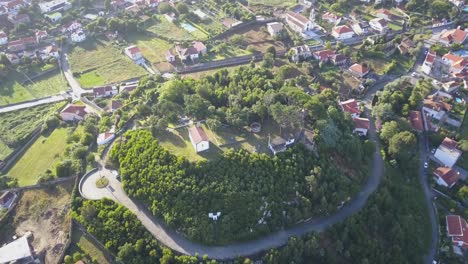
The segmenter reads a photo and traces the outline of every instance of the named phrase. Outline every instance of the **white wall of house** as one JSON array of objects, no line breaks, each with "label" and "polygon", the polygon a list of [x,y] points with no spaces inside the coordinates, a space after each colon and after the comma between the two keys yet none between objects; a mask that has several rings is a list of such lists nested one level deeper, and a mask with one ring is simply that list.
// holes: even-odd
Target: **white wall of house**
[{"label": "white wall of house", "polygon": [[333,37],[337,40],[343,40],[352,38],[354,34],[354,32],[349,32],[341,34],[338,34],[334,32],[332,32]]},{"label": "white wall of house", "polygon": [[72,113],[62,112],[64,113],[60,113],[60,116],[63,121],[74,121],[78,120],[80,121],[84,119],[80,116],[76,114]]},{"label": "white wall of house", "polygon": [[2,38],[0,38],[0,45],[4,45],[8,43],[8,38],[6,37]]},{"label": "white wall of house", "polygon": [[209,149],[209,141],[204,141],[200,142],[197,144],[195,144],[192,140],[192,144],[194,148],[197,153],[202,152]]},{"label": "white wall of house", "polygon": [[359,135],[366,136],[367,134],[367,132],[368,130],[364,128],[356,128],[352,131],[355,133]]}]

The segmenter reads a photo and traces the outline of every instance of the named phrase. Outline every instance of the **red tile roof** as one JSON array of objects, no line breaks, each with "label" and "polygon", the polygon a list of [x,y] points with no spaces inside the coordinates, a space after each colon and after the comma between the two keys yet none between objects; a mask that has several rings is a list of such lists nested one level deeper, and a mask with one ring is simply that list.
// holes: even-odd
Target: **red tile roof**
[{"label": "red tile roof", "polygon": [[367,129],[368,130],[370,126],[370,120],[366,118],[353,118],[353,123],[354,121],[355,128]]},{"label": "red tile roof", "polygon": [[328,59],[331,55],[335,54],[335,51],[330,49],[331,50],[325,50],[317,51],[313,53],[320,61],[324,61],[328,60]]},{"label": "red tile roof", "polygon": [[114,90],[113,87],[114,86],[102,86],[104,87],[99,87],[93,88],[93,94],[96,95],[105,95],[107,91],[108,92]]},{"label": "red tile roof", "polygon": [[346,25],[342,25],[340,26],[334,27],[333,29],[334,33],[335,31],[336,33],[341,35],[342,34],[353,32],[353,30]]},{"label": "red tile roof", "polygon": [[0,32],[0,38],[4,38],[8,36],[7,35],[5,32],[1,31]]},{"label": "red tile roof", "polygon": [[194,47],[197,51],[199,53],[204,50],[206,50],[206,47],[203,42],[198,41],[194,41],[193,44],[193,49]]},{"label": "red tile roof", "polygon": [[111,110],[115,110],[121,108],[123,104],[122,103],[120,100],[111,100],[110,103],[110,108]]},{"label": "red tile roof", "polygon": [[420,111],[410,111],[409,118],[409,120],[413,129],[417,131],[424,131],[422,116]]},{"label": "red tile roof", "polygon": [[189,133],[193,142],[193,143],[197,144],[203,141],[207,141],[209,140],[207,135],[202,127],[194,126],[193,126],[189,128]]},{"label": "red tile roof", "polygon": [[140,53],[140,51],[138,47],[136,46],[129,46],[131,47],[127,47],[126,50],[131,54],[135,54]]},{"label": "red tile roof", "polygon": [[70,113],[75,114],[81,117],[83,117],[86,115],[85,106],[69,104],[69,105],[64,108],[61,112],[62,113]]},{"label": "red tile roof", "polygon": [[468,33],[465,31],[458,28],[457,29],[449,30],[442,34],[440,38],[449,42],[453,40],[454,41],[458,43],[462,43],[464,42],[466,38]]},{"label": "red tile roof", "polygon": [[361,64],[356,64],[358,63],[354,64],[348,69],[361,75],[362,75],[369,72],[369,69],[365,66]]},{"label": "red tile roof", "polygon": [[430,63],[431,64],[433,63],[436,57],[436,53],[434,51],[430,50],[427,54],[425,61]]},{"label": "red tile roof", "polygon": [[384,14],[390,17],[391,17],[394,15],[387,9],[382,8],[382,9],[377,10],[376,13],[379,14]]},{"label": "red tile roof", "polygon": [[447,236],[452,237],[452,241],[454,245],[460,246],[465,249],[468,249],[468,225],[466,222],[466,220],[457,215],[448,215],[446,217],[447,231]]},{"label": "red tile roof", "polygon": [[457,149],[458,142],[457,142],[454,140],[447,137],[445,137],[442,143],[442,145],[443,145],[449,149]]},{"label": "red tile roof", "polygon": [[357,100],[355,99],[351,99],[346,101],[340,102],[340,106],[341,106],[343,111],[352,114],[360,114],[361,112],[359,108],[359,104]]},{"label": "red tile roof", "polygon": [[434,175],[435,175],[438,177],[443,179],[446,184],[450,187],[454,185],[460,178],[460,173],[450,168],[444,167],[439,167],[434,171]]}]

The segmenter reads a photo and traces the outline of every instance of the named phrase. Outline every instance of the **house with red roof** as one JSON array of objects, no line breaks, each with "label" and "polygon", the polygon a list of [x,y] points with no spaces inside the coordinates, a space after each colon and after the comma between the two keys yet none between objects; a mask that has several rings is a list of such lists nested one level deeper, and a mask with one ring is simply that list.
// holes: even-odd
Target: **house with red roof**
[{"label": "house with red roof", "polygon": [[432,118],[437,119],[435,120],[440,120],[446,116],[447,112],[448,112],[452,109],[452,105],[447,102],[446,103],[447,99],[444,95],[445,93],[438,92],[434,94],[423,100],[423,112]]},{"label": "house with red roof", "polygon": [[198,41],[194,41],[192,44],[193,48],[195,48],[199,54],[206,54],[207,50],[207,48],[203,42]]},{"label": "house with red roof", "polygon": [[87,107],[80,105],[68,104],[60,113],[60,117],[61,117],[63,121],[79,121],[84,120],[85,117],[87,113],[88,112],[84,109]]},{"label": "house with red roof", "polygon": [[8,51],[14,52],[21,51],[25,50],[25,49],[34,47],[37,45],[36,38],[31,36],[32,37],[27,37],[21,38],[17,40],[11,41],[8,44],[8,48],[7,46]]},{"label": "house with red roof", "polygon": [[330,57],[335,54],[335,50],[328,49],[330,50],[321,50],[313,52],[313,54],[312,54],[315,59],[321,61],[319,62],[324,62],[324,63],[329,61]]},{"label": "house with red roof", "polygon": [[208,150],[209,148],[209,140],[207,135],[203,128],[200,126],[193,126],[188,129],[189,133],[189,137],[192,144],[194,148],[197,153]]},{"label": "house with red roof", "polygon": [[136,45],[131,45],[133,46],[126,47],[124,51],[126,55],[136,63],[139,64],[140,64],[145,61],[144,60],[143,56],[140,50]]},{"label": "house with red roof", "polygon": [[445,65],[449,67],[450,72],[455,74],[467,71],[468,69],[468,61],[464,58],[454,54],[450,53],[447,54],[446,54],[442,57],[442,61]]},{"label": "house with red roof", "polygon": [[439,42],[444,45],[449,46],[455,43],[462,44],[466,41],[468,34],[465,30],[461,30],[459,25],[456,29],[448,30],[442,33],[439,38]]},{"label": "house with red roof", "polygon": [[342,19],[341,16],[339,16],[333,13],[329,12],[325,12],[322,16],[322,20],[329,22],[327,23],[335,24],[339,23],[341,20]]},{"label": "house with red roof", "polygon": [[115,138],[115,134],[113,133],[106,132],[104,133],[100,133],[97,138],[97,144],[100,145],[104,145],[108,143],[113,139]]},{"label": "house with red roof", "polygon": [[345,55],[341,54],[334,54],[330,56],[330,61],[331,61],[333,65],[342,65],[346,64],[346,63],[348,59]]},{"label": "house with red roof", "polygon": [[463,255],[463,251],[466,251],[468,248],[468,225],[466,220],[457,215],[447,215],[446,218],[446,224],[447,236],[451,238],[452,240],[454,253],[459,255]]},{"label": "house with red roof", "polygon": [[460,178],[460,172],[457,171],[453,169],[446,167],[439,167],[433,172],[434,176],[434,179],[437,183],[438,185],[443,186],[449,188],[453,187],[458,181]]},{"label": "house with red roof", "polygon": [[390,21],[392,20],[394,16],[388,9],[383,8],[376,11],[376,17],[384,19],[388,21]]},{"label": "house with red roof", "polygon": [[370,70],[365,65],[356,63],[349,67],[349,71],[354,75],[362,78],[369,73]]},{"label": "house with red roof", "polygon": [[337,26],[332,29],[332,31],[331,35],[337,40],[343,40],[352,38],[354,36],[354,32],[349,26],[345,25],[340,25],[342,26]]},{"label": "house with red roof", "polygon": [[360,116],[361,112],[359,105],[359,102],[355,99],[350,99],[345,101],[339,102],[339,104],[341,107],[343,112],[349,113],[353,118],[356,118]]},{"label": "house with red roof", "polygon": [[0,45],[4,45],[8,43],[8,36],[4,31],[0,31]]},{"label": "house with red roof", "polygon": [[43,30],[41,31],[37,31],[35,34],[36,40],[38,43],[47,38],[48,36],[48,35],[47,31]]},{"label": "house with red roof", "polygon": [[442,84],[442,87],[445,92],[450,93],[454,92],[456,90],[460,87],[461,83],[457,81],[452,81],[454,80],[450,81],[449,81]]},{"label": "house with red roof", "polygon": [[430,50],[429,50],[427,54],[424,62],[422,66],[422,70],[425,74],[429,75],[430,74],[434,63],[436,59],[436,54],[434,51]]},{"label": "house with red roof", "polygon": [[112,85],[107,85],[109,86],[105,86],[93,88],[93,94],[95,98],[101,98],[114,96],[114,95],[118,94],[118,90],[116,86]]},{"label": "house with red roof", "polygon": [[121,100],[110,100],[108,107],[108,111],[112,113],[119,109],[123,106],[123,104]]},{"label": "house with red roof", "polygon": [[452,168],[456,163],[461,156],[462,155],[462,151],[457,148],[458,144],[458,142],[454,140],[447,137],[446,137],[437,149],[434,155],[435,158],[443,165],[447,167]]},{"label": "house with red roof", "polygon": [[366,136],[368,131],[370,127],[370,120],[366,118],[355,117],[354,116],[353,121],[355,127],[353,131],[353,133],[355,133],[361,136]]},{"label": "house with red roof", "polygon": [[420,111],[410,111],[409,116],[408,118],[410,123],[413,130],[417,132],[422,132],[425,130],[424,127],[423,122],[422,115]]},{"label": "house with red roof", "polygon": [[19,14],[15,15],[9,15],[7,20],[15,26],[19,25],[20,24],[28,24],[31,22],[30,18],[28,14]]},{"label": "house with red roof", "polygon": [[26,6],[24,2],[21,0],[13,0],[5,3],[3,5],[8,11],[8,13],[13,14],[17,14],[20,10],[21,8]]}]

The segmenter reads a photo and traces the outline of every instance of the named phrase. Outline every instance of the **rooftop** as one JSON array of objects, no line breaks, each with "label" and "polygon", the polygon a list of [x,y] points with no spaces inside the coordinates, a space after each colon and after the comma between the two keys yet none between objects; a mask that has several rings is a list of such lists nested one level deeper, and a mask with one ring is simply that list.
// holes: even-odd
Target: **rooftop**
[{"label": "rooftop", "polygon": [[10,243],[0,248],[0,263],[8,263],[20,260],[25,258],[32,257],[32,255],[27,238],[26,236],[22,236],[22,237],[17,239]]},{"label": "rooftop", "polygon": [[208,137],[206,133],[202,127],[194,126],[193,126],[189,128],[189,133],[193,143],[197,144],[203,141],[209,141]]}]

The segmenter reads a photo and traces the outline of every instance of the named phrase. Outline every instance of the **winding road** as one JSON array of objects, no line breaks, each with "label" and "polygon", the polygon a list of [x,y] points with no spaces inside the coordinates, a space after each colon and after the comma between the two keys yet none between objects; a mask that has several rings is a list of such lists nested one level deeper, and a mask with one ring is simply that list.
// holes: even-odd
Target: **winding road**
[{"label": "winding road", "polygon": [[[373,122],[371,122],[371,128],[369,132],[370,139],[375,142],[376,147],[373,157],[373,165],[370,177],[367,182],[363,187],[360,193],[338,211],[331,215],[313,219],[309,219],[289,229],[278,231],[256,240],[224,246],[208,246],[197,244],[186,239],[180,234],[169,228],[160,220],[154,217],[144,206],[129,198],[123,190],[121,184],[110,171],[101,166],[99,170],[83,178],[80,182],[79,189],[82,196],[87,199],[92,199],[96,200],[104,198],[109,198],[125,206],[134,213],[150,233],[159,241],[166,246],[179,253],[189,255],[202,255],[206,254],[211,258],[222,260],[234,259],[240,256],[250,256],[269,249],[279,247],[287,243],[288,239],[292,236],[301,236],[312,231],[322,231],[332,225],[342,221],[346,218],[358,212],[366,203],[369,196],[377,189],[383,175],[384,164],[380,151],[380,146]],[[105,177],[109,179],[109,185],[105,188],[100,189],[96,187],[95,182],[101,177]],[[365,98],[366,112],[368,114],[373,93],[369,91]]]}]

